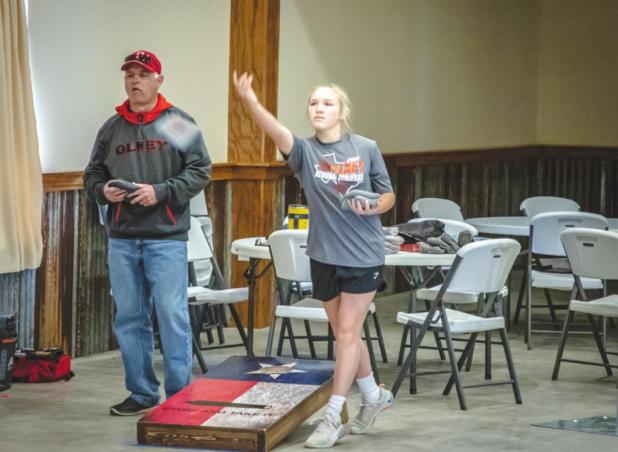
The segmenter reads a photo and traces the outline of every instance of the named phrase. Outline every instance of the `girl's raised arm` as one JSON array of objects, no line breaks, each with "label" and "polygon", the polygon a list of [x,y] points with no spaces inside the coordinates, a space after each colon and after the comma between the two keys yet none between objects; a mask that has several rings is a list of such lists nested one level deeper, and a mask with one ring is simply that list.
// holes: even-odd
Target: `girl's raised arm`
[{"label": "girl's raised arm", "polygon": [[254,119],[262,130],[274,141],[276,146],[286,156],[290,154],[293,144],[293,136],[290,130],[283,125],[268,111],[261,105],[251,85],[254,76],[244,72],[239,78],[234,70],[233,77],[233,81],[236,91],[250,111]]}]

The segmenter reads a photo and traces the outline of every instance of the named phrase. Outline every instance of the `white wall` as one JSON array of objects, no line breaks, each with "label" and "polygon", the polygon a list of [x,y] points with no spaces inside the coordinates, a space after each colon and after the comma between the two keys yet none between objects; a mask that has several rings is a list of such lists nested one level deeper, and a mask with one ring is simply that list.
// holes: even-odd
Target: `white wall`
[{"label": "white wall", "polygon": [[218,162],[227,160],[227,114],[230,4],[226,0],[185,0],[178,2],[159,0],[28,0],[28,19],[30,54],[42,166],[44,172],[82,170],[88,161],[96,132],[105,120],[115,113],[114,108],[126,98],[120,66],[124,57],[133,51],[142,48],[154,51],[162,61],[165,80],[161,90],[168,100],[191,114],[202,128],[213,161]]},{"label": "white wall", "polygon": [[538,26],[538,8],[536,0],[490,0],[446,1],[422,0],[414,23],[417,35],[416,77],[412,89],[415,101],[414,115],[410,123],[414,131],[411,150],[456,149],[513,146],[535,143],[536,85]]},{"label": "white wall", "polygon": [[354,105],[353,124],[357,132],[377,139],[383,152],[402,152],[420,150],[508,146],[534,143],[535,138],[538,8],[536,0],[488,0],[452,1],[420,0],[311,0],[287,0],[281,2],[279,117],[297,133],[310,134],[305,115],[306,96],[313,86],[325,82],[335,82],[347,89]]},{"label": "white wall", "polygon": [[413,138],[410,122],[414,105],[413,93],[410,88],[414,77],[415,31],[411,23],[415,18],[416,2],[407,0],[311,0],[286,0],[281,2],[278,117],[294,132],[302,136],[312,133],[306,117],[307,98],[314,86],[325,83],[337,83],[348,92],[353,106],[352,125],[354,130],[377,140],[383,151],[408,151]]},{"label": "white wall", "polygon": [[560,0],[544,0],[542,4],[539,56],[539,89],[537,142],[548,144],[618,146],[618,2],[614,0],[571,0],[567,2]]},{"label": "white wall", "polygon": [[[341,85],[349,92],[353,105],[352,124],[357,132],[376,139],[384,152],[514,146],[533,143],[618,146],[618,82],[618,11],[615,0],[466,0],[281,0],[278,117],[300,136],[312,133],[306,118],[306,99],[313,86],[330,81]],[[124,56],[137,48],[150,48],[162,58],[166,80],[161,91],[168,99],[193,115],[201,126],[214,162],[227,162],[227,118],[230,0],[28,0],[31,58],[42,161],[44,172],[80,170],[86,165],[96,131],[125,97],[119,67]]]}]

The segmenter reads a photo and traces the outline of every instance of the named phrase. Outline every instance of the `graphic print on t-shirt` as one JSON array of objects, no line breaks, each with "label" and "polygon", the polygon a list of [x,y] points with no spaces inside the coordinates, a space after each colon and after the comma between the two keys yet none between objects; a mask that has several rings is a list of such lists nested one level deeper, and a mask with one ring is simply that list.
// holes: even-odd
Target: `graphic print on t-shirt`
[{"label": "graphic print on t-shirt", "polygon": [[364,176],[363,171],[364,163],[358,156],[354,157],[350,157],[344,162],[339,162],[334,154],[327,154],[322,157],[318,164],[314,165],[316,171],[314,177],[320,180],[325,184],[333,184],[336,192],[341,196],[348,192],[351,189],[363,182]]}]

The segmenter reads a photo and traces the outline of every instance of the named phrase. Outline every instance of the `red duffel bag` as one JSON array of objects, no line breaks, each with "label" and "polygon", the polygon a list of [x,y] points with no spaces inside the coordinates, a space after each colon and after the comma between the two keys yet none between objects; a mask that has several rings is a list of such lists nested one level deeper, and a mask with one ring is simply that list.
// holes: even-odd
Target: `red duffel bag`
[{"label": "red duffel bag", "polygon": [[16,353],[13,360],[12,376],[13,382],[25,382],[29,383],[48,382],[63,380],[68,380],[74,376],[71,370],[71,359],[69,355],[66,355],[62,349],[54,348],[40,350],[21,350]]}]

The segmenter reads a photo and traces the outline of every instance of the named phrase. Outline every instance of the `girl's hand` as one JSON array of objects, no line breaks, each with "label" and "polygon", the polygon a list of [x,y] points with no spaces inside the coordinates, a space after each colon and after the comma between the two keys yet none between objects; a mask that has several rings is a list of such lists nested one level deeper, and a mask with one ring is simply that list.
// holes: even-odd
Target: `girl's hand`
[{"label": "girl's hand", "polygon": [[380,213],[380,205],[379,203],[373,207],[371,207],[369,201],[365,199],[355,198],[347,201],[350,208],[354,213],[360,216],[364,216],[373,215]]},{"label": "girl's hand", "polygon": [[258,104],[258,99],[252,87],[253,76],[245,72],[239,78],[235,70],[233,73],[233,82],[236,90],[238,94],[245,103],[250,104]]}]

